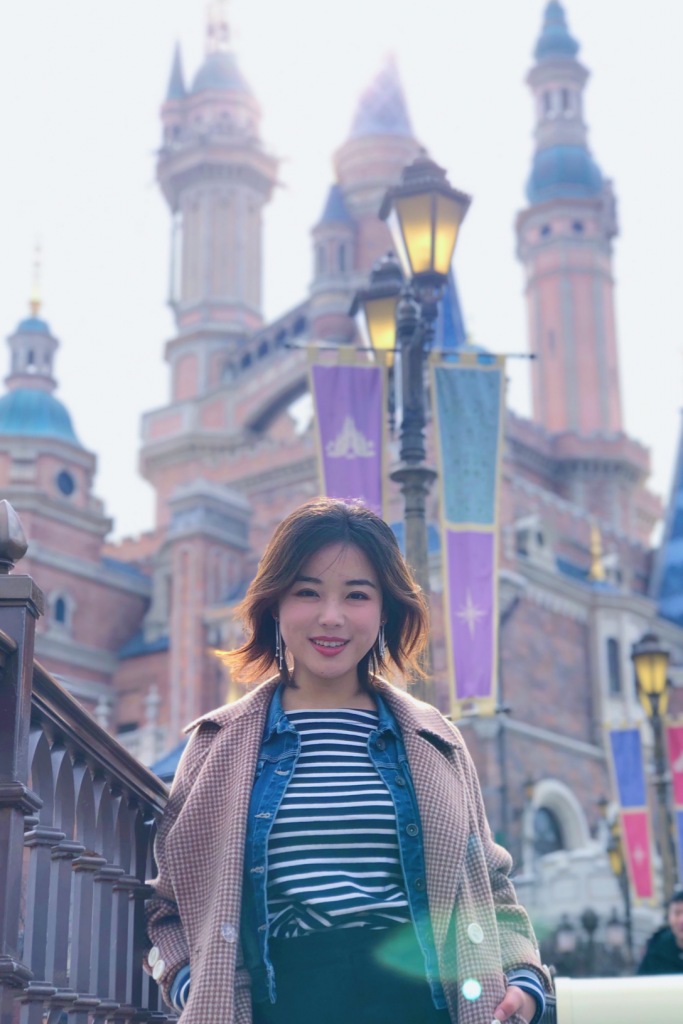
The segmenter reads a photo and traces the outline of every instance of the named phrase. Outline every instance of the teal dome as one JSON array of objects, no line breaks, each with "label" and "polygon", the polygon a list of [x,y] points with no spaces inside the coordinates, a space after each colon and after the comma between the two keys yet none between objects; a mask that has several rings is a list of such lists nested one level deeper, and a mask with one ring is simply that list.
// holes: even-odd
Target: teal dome
[{"label": "teal dome", "polygon": [[238,68],[235,56],[231,53],[221,52],[209,53],[194,79],[191,90],[194,94],[211,89],[236,91],[251,94],[251,89]]},{"label": "teal dome", "polygon": [[555,0],[551,0],[546,7],[543,27],[533,55],[539,60],[556,57],[575,57],[579,50],[579,44],[569,33],[564,10],[561,4]]},{"label": "teal dome", "polygon": [[46,321],[37,317],[31,316],[21,321],[18,325],[16,331],[17,334],[30,333],[50,334],[50,328]]},{"label": "teal dome", "polygon": [[556,198],[589,198],[599,194],[603,186],[603,179],[600,169],[585,147],[574,145],[555,145],[539,151],[535,155],[531,173],[528,180],[526,190],[529,202],[533,204]]},{"label": "teal dome", "polygon": [[7,435],[55,438],[81,447],[72,424],[70,414],[62,403],[48,392],[35,388],[21,388],[9,392],[0,399],[0,435]]}]

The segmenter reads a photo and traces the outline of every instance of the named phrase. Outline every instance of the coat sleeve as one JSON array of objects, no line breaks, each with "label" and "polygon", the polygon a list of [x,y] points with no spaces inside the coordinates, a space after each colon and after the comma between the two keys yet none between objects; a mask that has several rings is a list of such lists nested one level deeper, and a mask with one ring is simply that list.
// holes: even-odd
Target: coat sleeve
[{"label": "coat sleeve", "polygon": [[472,758],[461,738],[461,759],[466,785],[474,804],[480,838],[488,871],[494,903],[498,928],[503,970],[507,974],[516,969],[532,970],[539,979],[545,991],[552,995],[554,991],[550,976],[546,968],[541,964],[537,941],[530,921],[526,911],[518,902],[509,874],[512,867],[512,858],[506,850],[494,842],[486,814],[477,773]]},{"label": "coat sleeve", "polygon": [[[166,857],[166,841],[178,817],[211,746],[216,731],[215,727],[208,724],[198,727],[192,735],[181,758],[155,840],[154,851],[158,875],[148,883],[156,891],[146,904],[146,920],[149,939],[159,952],[159,959],[164,961],[165,969],[159,984],[166,1002],[170,1005],[170,990],[177,972],[190,962],[188,944],[180,917],[173,885]],[[143,963],[146,972],[152,974],[146,953]]]}]

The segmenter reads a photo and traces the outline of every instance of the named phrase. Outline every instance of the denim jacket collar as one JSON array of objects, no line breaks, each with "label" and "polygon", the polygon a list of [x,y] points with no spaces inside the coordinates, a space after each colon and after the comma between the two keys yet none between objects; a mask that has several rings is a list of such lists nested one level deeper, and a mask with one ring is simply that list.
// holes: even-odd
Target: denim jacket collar
[{"label": "denim jacket collar", "polygon": [[[284,689],[284,684],[280,684],[273,695],[267,714],[263,735],[263,743],[267,742],[276,731],[284,731],[289,725],[282,703],[282,696]],[[401,734],[396,720],[387,703],[378,692],[374,691],[373,695],[376,701],[379,719],[378,724],[378,733],[391,733],[394,737],[399,738]]]}]

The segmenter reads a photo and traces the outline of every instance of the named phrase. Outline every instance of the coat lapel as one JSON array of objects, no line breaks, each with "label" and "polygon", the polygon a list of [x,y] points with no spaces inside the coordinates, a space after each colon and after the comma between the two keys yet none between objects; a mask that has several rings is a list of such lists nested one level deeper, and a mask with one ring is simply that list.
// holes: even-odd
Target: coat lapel
[{"label": "coat lapel", "polygon": [[421,817],[430,910],[437,953],[441,954],[445,943],[449,923],[455,904],[461,874],[464,866],[469,830],[468,808],[462,779],[457,766],[456,751],[463,744],[458,735],[432,706],[423,704],[386,683],[378,681],[377,686],[397,720],[402,732]]}]

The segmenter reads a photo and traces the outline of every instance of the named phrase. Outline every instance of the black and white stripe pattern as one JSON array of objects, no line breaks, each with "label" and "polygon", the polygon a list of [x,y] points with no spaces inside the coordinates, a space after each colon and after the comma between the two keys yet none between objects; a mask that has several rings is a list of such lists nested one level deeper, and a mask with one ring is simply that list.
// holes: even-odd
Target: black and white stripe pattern
[{"label": "black and white stripe pattern", "polygon": [[368,755],[368,735],[377,727],[378,715],[374,712],[351,709],[288,711],[287,717],[301,735],[301,753],[273,824],[268,845],[268,908],[271,937],[292,937],[315,931],[362,926],[382,928],[411,920],[400,859],[394,805],[389,792]]}]

